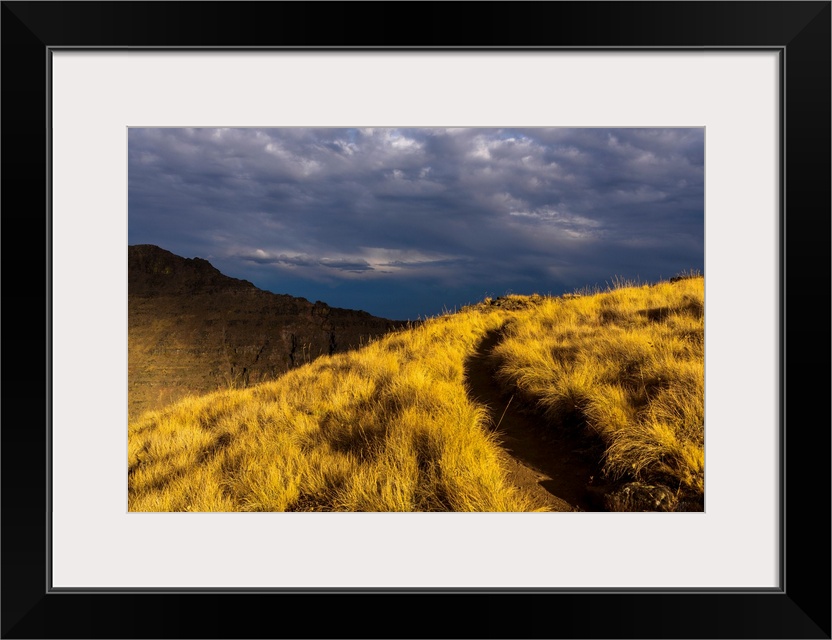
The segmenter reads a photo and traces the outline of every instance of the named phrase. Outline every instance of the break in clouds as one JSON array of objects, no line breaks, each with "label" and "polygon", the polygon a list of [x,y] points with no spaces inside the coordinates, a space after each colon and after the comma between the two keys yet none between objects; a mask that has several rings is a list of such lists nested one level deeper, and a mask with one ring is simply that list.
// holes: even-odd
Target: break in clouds
[{"label": "break in clouds", "polygon": [[259,287],[395,319],[415,319],[509,292],[558,294],[588,285],[603,285],[615,276],[651,281],[704,265],[704,128],[665,129],[419,129],[250,128],[212,129],[140,129],[129,129],[129,244],[156,244],[181,256],[206,258],[226,275],[249,280]]}]

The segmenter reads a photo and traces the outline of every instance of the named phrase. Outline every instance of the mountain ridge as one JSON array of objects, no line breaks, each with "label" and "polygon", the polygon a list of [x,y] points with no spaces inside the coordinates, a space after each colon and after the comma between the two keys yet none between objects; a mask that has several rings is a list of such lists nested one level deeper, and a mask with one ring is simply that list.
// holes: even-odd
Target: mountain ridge
[{"label": "mountain ridge", "polygon": [[261,290],[248,281],[225,276],[206,259],[181,257],[154,244],[128,245],[128,417],[132,419],[145,411],[159,408],[186,395],[201,394],[231,386],[245,386],[270,379],[320,356],[349,350],[401,326],[403,322],[373,316],[365,311],[336,308],[319,301],[313,303],[304,298]]},{"label": "mountain ridge", "polygon": [[156,296],[165,293],[179,293],[210,292],[222,290],[231,290],[248,291],[256,288],[254,283],[224,275],[207,260],[198,257],[186,258],[175,254],[156,245],[148,244],[128,245],[128,290],[131,295]]}]

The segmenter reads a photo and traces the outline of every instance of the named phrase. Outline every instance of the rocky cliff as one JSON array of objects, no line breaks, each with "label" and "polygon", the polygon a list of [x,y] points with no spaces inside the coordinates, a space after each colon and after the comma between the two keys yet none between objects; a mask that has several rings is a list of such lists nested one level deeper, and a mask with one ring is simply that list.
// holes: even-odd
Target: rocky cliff
[{"label": "rocky cliff", "polygon": [[201,394],[232,386],[241,387],[272,379],[292,368],[321,356],[354,348],[404,324],[372,316],[367,312],[333,308],[323,303],[261,290],[248,281],[231,278],[222,274],[207,261],[199,258],[187,259],[153,245],[135,245],[128,248],[128,314],[129,418],[133,419],[146,410],[156,409],[190,394]]}]

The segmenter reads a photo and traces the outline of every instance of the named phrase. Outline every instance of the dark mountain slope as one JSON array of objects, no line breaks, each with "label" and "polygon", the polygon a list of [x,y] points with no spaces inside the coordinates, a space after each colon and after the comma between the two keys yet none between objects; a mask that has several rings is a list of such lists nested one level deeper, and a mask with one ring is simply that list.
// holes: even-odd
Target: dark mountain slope
[{"label": "dark mountain slope", "polygon": [[321,302],[312,303],[305,299],[262,291],[249,282],[224,276],[206,260],[184,258],[153,245],[137,245],[128,247],[129,385],[129,418],[133,418],[146,410],[159,408],[188,394],[201,394],[230,386],[244,386],[273,378],[316,357],[353,348],[404,324],[372,316],[367,312],[333,308]]}]

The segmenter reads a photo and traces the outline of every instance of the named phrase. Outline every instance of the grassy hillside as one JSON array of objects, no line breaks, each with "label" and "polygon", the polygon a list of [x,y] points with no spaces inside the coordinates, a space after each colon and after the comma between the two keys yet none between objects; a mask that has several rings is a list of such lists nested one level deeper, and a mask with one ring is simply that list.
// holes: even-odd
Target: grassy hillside
[{"label": "grassy hillside", "polygon": [[704,279],[692,278],[645,287],[624,287],[603,294],[573,298],[567,301],[547,300],[541,305],[507,323],[504,338],[494,351],[499,360],[499,377],[507,389],[514,389],[526,403],[540,408],[552,429],[579,429],[584,436],[597,438],[603,446],[604,471],[611,478],[635,477],[661,483],[688,496],[701,496],[704,488]]},{"label": "grassy hillside", "polygon": [[509,482],[493,423],[498,421],[470,396],[465,367],[487,336],[498,336],[493,352],[498,378],[515,404],[536,417],[547,430],[566,431],[597,445],[604,472],[615,488],[627,482],[658,483],[680,496],[700,502],[704,488],[703,278],[695,277],[651,286],[620,286],[599,294],[558,298],[513,296],[483,303],[391,334],[353,352],[324,357],[262,385],[183,400],[160,411],[149,412],[129,424],[129,507],[131,511],[275,511],[298,510],[396,511],[525,511],[546,509],[541,502]]}]

